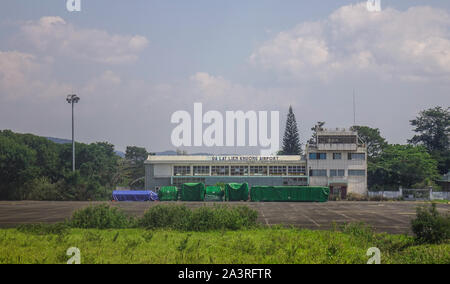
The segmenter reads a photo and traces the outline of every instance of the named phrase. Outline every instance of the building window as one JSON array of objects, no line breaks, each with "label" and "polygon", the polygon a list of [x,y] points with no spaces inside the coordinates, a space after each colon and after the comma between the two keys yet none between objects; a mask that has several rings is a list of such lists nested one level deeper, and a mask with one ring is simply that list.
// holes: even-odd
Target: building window
[{"label": "building window", "polygon": [[175,177],[174,176],[172,185],[179,187],[180,187],[185,183],[205,183],[205,178],[195,177]]},{"label": "building window", "polygon": [[198,176],[202,176],[209,175],[210,171],[210,167],[208,166],[193,166],[193,171],[194,175]]},{"label": "building window", "polygon": [[269,175],[286,175],[286,166],[269,166]]},{"label": "building window", "polygon": [[365,160],[365,153],[348,153],[348,160]]},{"label": "building window", "polygon": [[229,174],[229,166],[212,166],[211,169],[211,175],[216,176],[228,176]]},{"label": "building window", "polygon": [[343,169],[331,169],[330,172],[330,177],[344,177],[345,175],[345,170]]},{"label": "building window", "polygon": [[174,166],[173,173],[174,171],[174,176],[184,176],[191,175],[191,173],[190,166]]},{"label": "building window", "polygon": [[231,166],[231,175],[234,176],[241,176],[248,175],[248,166]]},{"label": "building window", "polygon": [[312,160],[326,160],[327,158],[327,157],[326,153],[310,153],[309,155],[309,159]]},{"label": "building window", "polygon": [[366,174],[365,170],[348,170],[348,176],[365,176]]},{"label": "building window", "polygon": [[342,153],[333,153],[333,160],[341,160],[342,158]]},{"label": "building window", "polygon": [[318,136],[318,143],[321,144],[356,144],[357,142],[357,138],[355,135],[335,136],[334,135],[330,136],[325,135],[322,135]]},{"label": "building window", "polygon": [[250,166],[250,175],[258,175],[263,176],[267,175],[267,166]]},{"label": "building window", "polygon": [[295,166],[288,166],[288,175],[304,175],[306,174],[306,170],[305,166],[297,165]]},{"label": "building window", "polygon": [[326,177],[327,175],[327,170],[325,169],[318,169],[312,170],[311,168],[310,172],[310,176],[321,176]]},{"label": "building window", "polygon": [[292,178],[283,178],[283,184],[286,184],[287,181],[287,185],[292,186],[307,186],[308,184],[308,179],[305,177],[298,177],[294,178],[290,177]]}]

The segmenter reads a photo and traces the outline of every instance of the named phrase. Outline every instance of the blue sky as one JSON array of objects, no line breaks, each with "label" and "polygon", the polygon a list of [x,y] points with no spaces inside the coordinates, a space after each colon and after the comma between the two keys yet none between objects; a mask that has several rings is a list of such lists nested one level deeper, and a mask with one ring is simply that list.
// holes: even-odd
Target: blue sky
[{"label": "blue sky", "polygon": [[[297,116],[303,143],[311,136],[310,129],[315,121],[324,120],[329,127],[348,127],[353,123],[352,90],[357,90],[357,123],[380,128],[384,136],[392,143],[404,143],[412,134],[409,122],[420,110],[438,105],[449,106],[450,62],[448,51],[450,40],[450,3],[446,1],[396,1],[381,0],[383,11],[374,16],[361,8],[365,1],[212,1],[122,1],[82,0],[82,11],[69,13],[65,7],[65,1],[8,1],[2,1],[0,12],[0,96],[0,128],[66,138],[70,136],[68,109],[63,103],[66,92],[77,92],[82,99],[78,108],[77,136],[82,142],[109,141],[122,150],[128,145],[144,146],[152,151],[171,149],[170,134],[174,126],[170,121],[170,114],[179,109],[191,110],[194,102],[203,102],[206,110],[280,110],[282,132],[287,106],[292,105]],[[227,148],[201,148],[187,148],[189,152],[230,152]],[[230,149],[246,153],[258,152],[256,148]]]}]

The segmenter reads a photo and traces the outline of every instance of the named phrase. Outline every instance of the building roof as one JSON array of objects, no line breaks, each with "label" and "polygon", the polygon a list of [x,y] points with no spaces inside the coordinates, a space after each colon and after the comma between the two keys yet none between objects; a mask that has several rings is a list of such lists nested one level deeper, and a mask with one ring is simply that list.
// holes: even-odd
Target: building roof
[{"label": "building roof", "polygon": [[324,129],[317,131],[317,135],[340,135],[338,136],[345,135],[356,135],[359,134],[355,131],[349,130],[350,129],[340,128],[332,129],[324,128]]}]

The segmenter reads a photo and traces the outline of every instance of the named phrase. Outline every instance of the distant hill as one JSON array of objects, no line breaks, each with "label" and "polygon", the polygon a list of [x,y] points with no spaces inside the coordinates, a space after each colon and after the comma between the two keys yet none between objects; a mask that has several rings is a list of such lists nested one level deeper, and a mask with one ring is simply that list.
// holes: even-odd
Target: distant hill
[{"label": "distant hill", "polygon": [[58,144],[63,144],[72,143],[72,140],[59,138],[49,137],[44,137],[47,138],[49,140]]},{"label": "distant hill", "polygon": [[[57,138],[53,137],[44,137],[51,141],[60,144],[68,144],[72,143],[72,140],[68,139]],[[115,150],[116,155],[123,158],[125,157],[125,153],[121,151]]]}]

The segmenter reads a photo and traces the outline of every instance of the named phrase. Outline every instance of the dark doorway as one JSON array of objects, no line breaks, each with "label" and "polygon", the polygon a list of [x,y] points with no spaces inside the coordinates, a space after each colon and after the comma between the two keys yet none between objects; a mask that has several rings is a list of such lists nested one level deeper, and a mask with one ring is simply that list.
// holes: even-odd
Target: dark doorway
[{"label": "dark doorway", "polygon": [[345,199],[347,195],[347,186],[345,185],[330,185],[330,195],[329,199],[332,200],[340,199],[341,200]]}]

